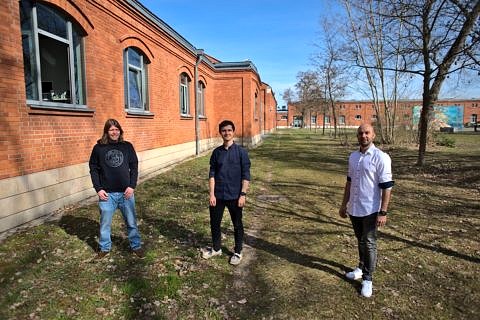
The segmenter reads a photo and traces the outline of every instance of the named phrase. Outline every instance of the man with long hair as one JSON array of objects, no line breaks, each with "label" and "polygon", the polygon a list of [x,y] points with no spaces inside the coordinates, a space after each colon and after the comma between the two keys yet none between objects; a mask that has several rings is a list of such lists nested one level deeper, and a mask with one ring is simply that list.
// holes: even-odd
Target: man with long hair
[{"label": "man with long hair", "polygon": [[138,176],[138,160],[133,145],[129,142],[125,141],[123,137],[124,132],[118,121],[114,119],[108,119],[105,123],[102,137],[97,142],[92,151],[89,162],[91,180],[99,198],[100,220],[100,227],[99,250],[96,259],[100,260],[107,256],[110,252],[112,243],[111,240],[111,225],[113,216],[117,208],[120,209],[127,228],[128,237],[132,251],[138,258],[144,258],[144,252],[141,246],[141,238],[137,226],[135,206],[134,189],[136,188]]}]

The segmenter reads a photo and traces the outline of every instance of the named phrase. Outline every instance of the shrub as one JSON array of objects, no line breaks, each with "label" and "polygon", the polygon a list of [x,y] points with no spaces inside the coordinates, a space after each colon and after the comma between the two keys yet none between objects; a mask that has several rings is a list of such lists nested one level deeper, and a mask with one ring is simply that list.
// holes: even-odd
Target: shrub
[{"label": "shrub", "polygon": [[435,137],[435,141],[437,145],[441,146],[445,146],[450,148],[454,148],[455,146],[455,139],[452,137],[447,135],[441,134],[443,135],[438,135]]}]

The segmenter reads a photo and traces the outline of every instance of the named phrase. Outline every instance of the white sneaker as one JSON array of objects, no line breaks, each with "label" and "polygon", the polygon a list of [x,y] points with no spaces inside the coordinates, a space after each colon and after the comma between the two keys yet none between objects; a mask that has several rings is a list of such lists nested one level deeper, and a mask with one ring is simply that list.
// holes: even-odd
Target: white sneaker
[{"label": "white sneaker", "polygon": [[353,271],[346,273],[346,277],[351,280],[357,280],[362,278],[363,273],[361,269],[357,267]]},{"label": "white sneaker", "polygon": [[213,248],[209,248],[207,249],[202,251],[202,258],[207,259],[211,258],[215,256],[221,255],[222,254],[222,250],[220,249],[217,251],[216,252]]},{"label": "white sneaker", "polygon": [[372,296],[373,289],[373,285],[372,281],[364,280],[363,282],[362,280],[362,285],[361,294],[362,296],[368,298]]},{"label": "white sneaker", "polygon": [[241,262],[242,258],[242,254],[237,253],[233,253],[235,254],[231,257],[230,262],[230,264],[234,265],[238,265]]}]

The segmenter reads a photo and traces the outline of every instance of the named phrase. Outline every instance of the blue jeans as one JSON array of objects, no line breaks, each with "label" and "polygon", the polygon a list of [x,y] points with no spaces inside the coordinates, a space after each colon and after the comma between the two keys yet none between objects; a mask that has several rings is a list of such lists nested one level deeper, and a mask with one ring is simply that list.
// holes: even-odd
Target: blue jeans
[{"label": "blue jeans", "polygon": [[133,195],[128,200],[124,198],[123,192],[112,192],[108,194],[108,200],[99,200],[100,215],[101,213],[100,222],[100,232],[99,247],[100,251],[111,251],[111,225],[113,216],[117,208],[119,208],[121,212],[127,227],[127,231],[131,249],[135,250],[141,248],[141,240],[136,221],[135,201]]},{"label": "blue jeans", "polygon": [[376,266],[377,252],[377,247],[376,243],[377,237],[377,212],[364,217],[349,216],[358,242],[359,262],[358,268],[362,269],[363,274],[362,279],[371,281]]}]

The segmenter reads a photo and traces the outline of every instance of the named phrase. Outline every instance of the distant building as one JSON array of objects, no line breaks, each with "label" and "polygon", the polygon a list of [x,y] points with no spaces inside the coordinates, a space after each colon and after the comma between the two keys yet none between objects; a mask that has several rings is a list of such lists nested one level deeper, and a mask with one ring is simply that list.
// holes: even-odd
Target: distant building
[{"label": "distant building", "polygon": [[[444,99],[437,101],[434,107],[437,118],[437,126],[450,126],[460,131],[463,127],[479,121],[478,116],[480,112],[480,99]],[[370,123],[377,121],[377,116],[373,105],[371,101],[360,101],[349,100],[336,102],[336,110],[337,126],[354,128],[365,122]],[[322,112],[313,110],[304,110],[303,114],[295,104],[289,104],[287,111],[277,111],[277,126],[280,127],[279,123],[286,127],[295,127],[302,123],[307,127],[314,126],[323,127],[324,123],[326,127],[334,127],[334,122],[330,110],[324,114]],[[397,126],[412,127],[418,127],[418,117],[422,104],[422,100],[400,100],[396,109],[395,122]],[[444,122],[442,125],[440,121]]]},{"label": "distant building", "polygon": [[262,134],[275,130],[277,102],[271,87],[262,81],[257,69],[251,61],[223,62],[198,49],[136,0],[47,0],[43,1],[21,0],[3,0],[0,15],[0,103],[1,107],[0,202],[0,232],[27,222],[94,195],[87,163],[93,146],[101,135],[105,121],[110,117],[119,120],[126,132],[125,138],[134,144],[139,156],[140,176],[146,177],[167,166],[209,150],[219,143],[218,122],[228,118],[236,123],[238,142],[246,146],[255,145],[261,140]]}]

